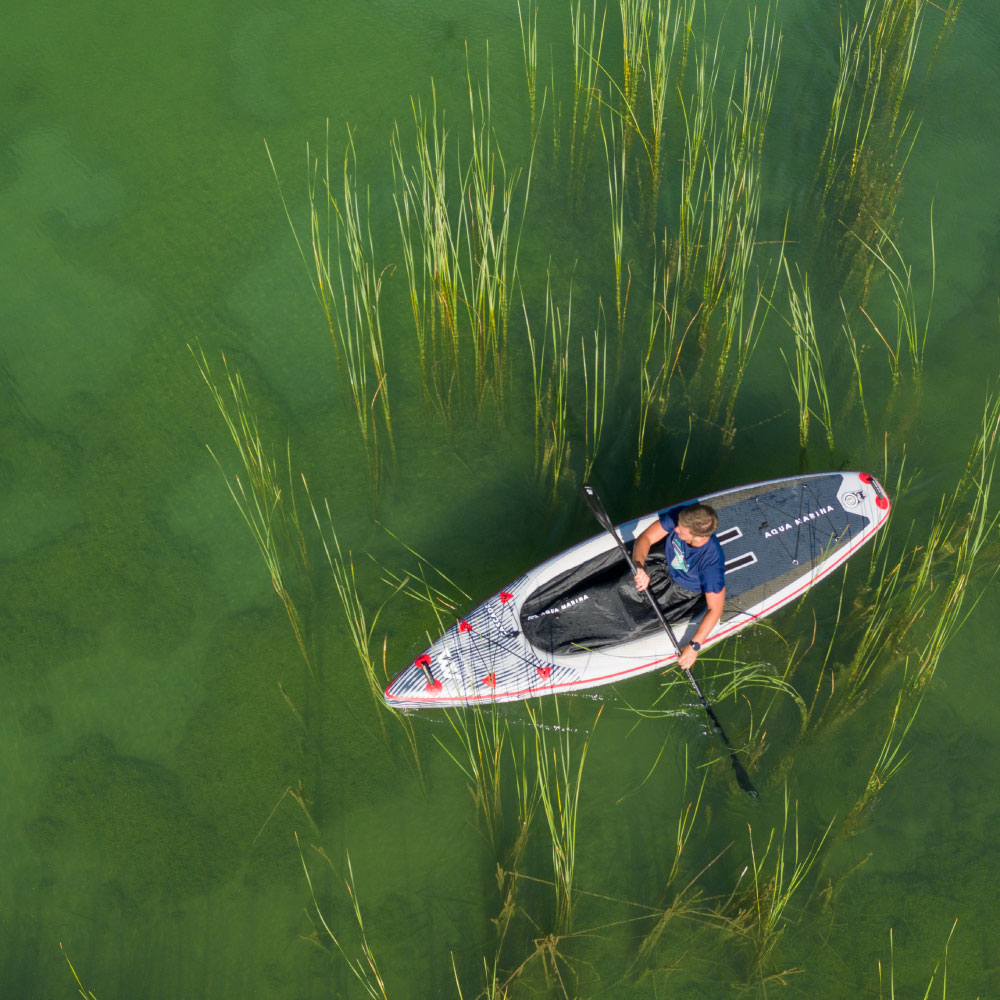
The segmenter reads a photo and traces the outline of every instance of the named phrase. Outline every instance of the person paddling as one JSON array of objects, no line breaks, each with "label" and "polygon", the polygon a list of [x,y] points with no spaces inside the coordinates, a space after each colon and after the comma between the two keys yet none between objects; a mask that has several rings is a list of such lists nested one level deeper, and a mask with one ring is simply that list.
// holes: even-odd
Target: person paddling
[{"label": "person paddling", "polygon": [[633,561],[637,570],[634,577],[636,589],[641,592],[650,586],[651,580],[645,565],[652,547],[665,540],[664,550],[669,578],[664,587],[654,585],[657,602],[668,621],[684,620],[704,602],[707,608],[691,641],[681,649],[678,663],[684,670],[691,670],[702,646],[721,617],[725,600],[725,562],[721,546],[714,534],[718,525],[717,513],[709,505],[697,503],[684,507],[667,509],[636,538],[633,550]]}]

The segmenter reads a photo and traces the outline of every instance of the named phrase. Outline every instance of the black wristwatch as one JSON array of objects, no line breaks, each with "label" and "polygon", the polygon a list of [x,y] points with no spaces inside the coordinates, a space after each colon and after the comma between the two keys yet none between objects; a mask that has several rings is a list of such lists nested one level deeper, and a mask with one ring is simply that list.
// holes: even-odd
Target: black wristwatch
[{"label": "black wristwatch", "polygon": [[702,647],[700,643],[696,641],[691,641],[689,644],[696,653],[700,651]]}]

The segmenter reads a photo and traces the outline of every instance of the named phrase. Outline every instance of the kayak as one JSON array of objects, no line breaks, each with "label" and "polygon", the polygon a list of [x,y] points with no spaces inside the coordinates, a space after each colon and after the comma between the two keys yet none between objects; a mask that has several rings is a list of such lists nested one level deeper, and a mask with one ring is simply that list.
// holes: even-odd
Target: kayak
[{"label": "kayak", "polygon": [[[490,704],[579,691],[620,682],[673,664],[678,655],[645,596],[637,592],[618,541],[606,530],[545,561],[484,601],[451,627],[390,682],[383,695],[388,706],[401,709]],[[892,504],[878,480],[864,472],[827,472],[772,480],[733,488],[669,505],[662,510],[698,502],[711,505],[720,517],[716,536],[724,552],[726,598],[723,614],[701,648],[712,646],[799,598],[861,548],[886,522]],[[614,529],[628,551],[640,533],[658,517],[659,511],[620,524]],[[702,613],[697,607],[688,619],[670,623],[681,648],[693,637]],[[622,625],[611,640],[599,626],[611,617]],[[651,552],[646,564],[652,578],[661,554]]]}]

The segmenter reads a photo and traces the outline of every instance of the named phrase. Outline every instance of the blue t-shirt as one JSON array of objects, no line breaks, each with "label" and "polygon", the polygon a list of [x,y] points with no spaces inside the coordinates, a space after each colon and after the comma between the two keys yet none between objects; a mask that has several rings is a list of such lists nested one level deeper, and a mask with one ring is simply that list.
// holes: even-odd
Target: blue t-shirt
[{"label": "blue t-shirt", "polygon": [[699,547],[691,547],[676,534],[676,517],[684,507],[675,507],[659,513],[660,524],[668,532],[665,542],[665,553],[670,575],[675,582],[689,591],[709,593],[720,593],[724,587],[725,561],[721,546],[714,534],[705,544]]}]

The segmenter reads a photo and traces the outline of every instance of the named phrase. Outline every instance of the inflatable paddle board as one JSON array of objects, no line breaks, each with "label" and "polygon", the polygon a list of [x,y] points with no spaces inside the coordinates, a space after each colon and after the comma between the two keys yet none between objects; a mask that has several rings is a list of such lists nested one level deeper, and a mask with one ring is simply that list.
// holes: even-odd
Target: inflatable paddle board
[{"label": "inflatable paddle board", "polygon": [[[392,680],[383,694],[388,706],[405,709],[515,701],[556,693],[568,693],[622,681],[671,664],[678,656],[642,595],[636,592],[624,558],[610,533],[604,531],[537,566],[469,612]],[[879,482],[866,472],[829,472],[761,482],[695,498],[673,507],[701,501],[714,507],[720,519],[716,534],[725,555],[725,611],[702,648],[706,648],[780,609],[838,568],[887,522],[891,502]],[[587,616],[610,607],[622,607],[622,641],[598,646],[587,641]],[[615,529],[627,548],[659,514],[655,512],[620,525]],[[694,633],[702,613],[696,612],[690,620],[670,623],[682,649]],[[580,630],[580,641],[566,641],[566,627],[555,641],[548,622],[558,620]]]}]

